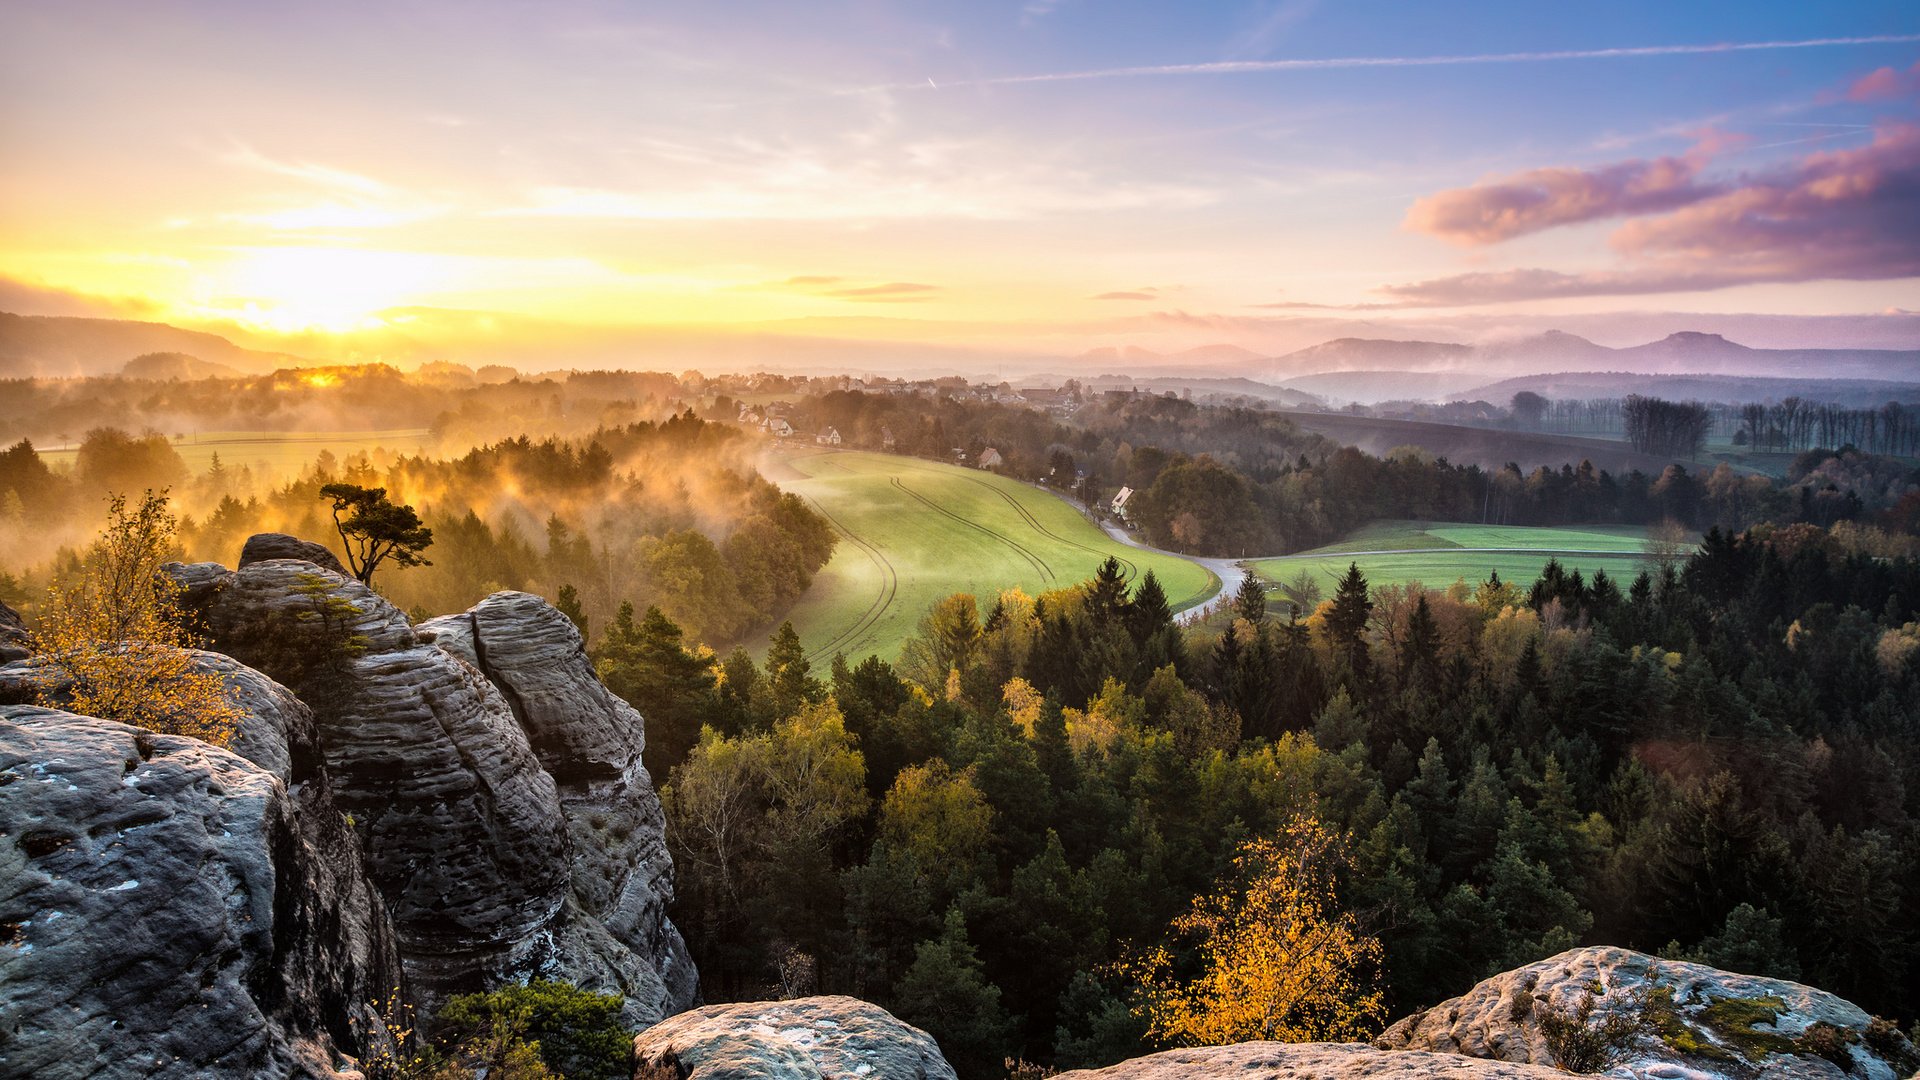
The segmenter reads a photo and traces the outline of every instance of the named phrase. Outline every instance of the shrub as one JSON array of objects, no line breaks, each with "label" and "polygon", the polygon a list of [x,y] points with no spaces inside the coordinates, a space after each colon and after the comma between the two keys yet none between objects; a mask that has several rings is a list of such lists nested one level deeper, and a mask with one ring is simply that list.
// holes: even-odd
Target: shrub
[{"label": "shrub", "polygon": [[1572,1009],[1541,1002],[1537,1010],[1541,1031],[1558,1066],[1566,1071],[1578,1073],[1596,1073],[1606,1069],[1641,1032],[1642,1026],[1638,1016],[1610,1011],[1595,1021],[1594,1016],[1598,999],[1590,989]]},{"label": "shrub", "polygon": [[631,1074],[631,1033],[619,1023],[622,1000],[618,995],[597,993],[559,982],[538,980],[528,984],[508,986],[487,993],[455,996],[440,1012],[440,1042],[457,1046],[490,1036],[498,1038],[503,1029],[515,1028],[533,1044],[547,1068],[571,1080],[623,1080]]}]

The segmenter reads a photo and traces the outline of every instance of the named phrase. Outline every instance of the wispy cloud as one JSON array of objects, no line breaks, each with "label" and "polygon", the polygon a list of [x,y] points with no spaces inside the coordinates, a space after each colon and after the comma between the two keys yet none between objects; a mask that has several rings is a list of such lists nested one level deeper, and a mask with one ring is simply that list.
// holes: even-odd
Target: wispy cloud
[{"label": "wispy cloud", "polygon": [[[1626,59],[1909,43],[1920,42],[1920,34],[1894,34],[1748,42],[1733,42],[1426,56],[1392,56],[1233,60],[1198,63],[1134,66],[968,79],[940,80],[943,87],[1010,85],[1146,77],[1225,75],[1292,71],[1540,63],[1566,61]],[[928,86],[924,82],[890,84],[865,90],[925,90]]]},{"label": "wispy cloud", "polygon": [[889,282],[879,284],[828,290],[824,295],[840,299],[863,301],[904,301],[930,299],[940,290],[940,286],[911,282]]},{"label": "wispy cloud", "polygon": [[1101,300],[1145,301],[1156,299],[1154,293],[1150,291],[1136,291],[1125,290],[1121,291],[1111,291],[1095,295],[1090,299]]},{"label": "wispy cloud", "polygon": [[373,178],[345,170],[309,162],[284,161],[262,154],[250,147],[242,145],[221,156],[228,163],[268,173],[297,179],[310,184],[335,190],[373,196],[390,194],[393,190],[389,185]]}]

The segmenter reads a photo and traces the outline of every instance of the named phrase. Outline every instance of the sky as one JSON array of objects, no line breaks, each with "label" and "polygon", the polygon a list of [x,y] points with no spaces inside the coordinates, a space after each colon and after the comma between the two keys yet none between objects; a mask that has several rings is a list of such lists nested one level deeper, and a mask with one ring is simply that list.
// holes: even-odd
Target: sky
[{"label": "sky", "polygon": [[411,325],[541,329],[810,334],[940,343],[989,342],[1045,352],[1127,342],[1166,348],[1224,340],[1268,350],[1356,328],[1382,336],[1478,336],[1562,322],[1623,345],[1668,314],[1891,346],[1913,337],[1920,300],[1920,4],[1889,2],[1386,3],[1358,0],[705,3],[453,2],[307,3],[15,0],[0,18],[0,311],[142,318],[231,331],[248,341],[378,341]]}]

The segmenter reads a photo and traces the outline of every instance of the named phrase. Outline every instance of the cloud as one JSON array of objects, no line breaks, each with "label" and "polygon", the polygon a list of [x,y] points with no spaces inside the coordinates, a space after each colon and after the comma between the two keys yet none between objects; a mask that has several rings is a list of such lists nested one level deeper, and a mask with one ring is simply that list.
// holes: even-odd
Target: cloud
[{"label": "cloud", "polygon": [[1095,295],[1090,299],[1101,300],[1113,300],[1142,301],[1156,299],[1152,290],[1146,291],[1111,291]]},{"label": "cloud", "polygon": [[889,282],[880,284],[829,290],[824,295],[842,299],[860,301],[909,301],[931,299],[930,294],[940,291],[940,286],[908,282]]},{"label": "cloud", "polygon": [[1049,15],[1063,5],[1068,0],[1029,0],[1022,8],[1020,22],[1022,26],[1030,26]]},{"label": "cloud", "polygon": [[1403,227],[1469,246],[1491,244],[1553,227],[1612,217],[1674,210],[1717,194],[1721,188],[1698,182],[1699,158],[1668,157],[1627,162],[1590,170],[1571,168],[1539,168],[1418,199],[1409,209]]},{"label": "cloud", "polygon": [[794,287],[805,286],[817,286],[831,284],[839,282],[844,279],[837,276],[821,275],[801,275],[787,278],[777,284]]},{"label": "cloud", "polygon": [[256,170],[297,179],[318,186],[365,195],[388,195],[394,190],[388,185],[375,179],[348,171],[307,162],[286,162],[264,155],[247,146],[240,146],[223,156],[227,162]]},{"label": "cloud", "polygon": [[1901,98],[1920,94],[1920,61],[1918,61],[1904,73],[1892,67],[1882,67],[1860,78],[1851,85],[1846,94],[1848,100],[1860,102]]},{"label": "cloud", "polygon": [[[1896,34],[1771,41],[1620,47],[1616,48],[1427,56],[1382,56],[1219,61],[1207,63],[1154,65],[941,81],[944,86],[991,86],[1146,77],[1240,74],[1287,71],[1398,67],[1458,66],[1640,58],[1909,43],[1920,42],[1920,34]],[[854,93],[878,90],[927,90],[926,82],[914,82],[862,88]]]},{"label": "cloud", "polygon": [[1732,184],[1670,212],[1627,221],[1612,234],[1609,246],[1626,261],[1624,268],[1573,274],[1537,268],[1467,273],[1378,290],[1399,303],[1427,306],[1452,306],[1508,301],[1707,290],[1747,284],[1826,280],[1888,280],[1920,276],[1920,128],[1906,123],[1880,126],[1871,144],[1860,148],[1812,154],[1788,166]]}]

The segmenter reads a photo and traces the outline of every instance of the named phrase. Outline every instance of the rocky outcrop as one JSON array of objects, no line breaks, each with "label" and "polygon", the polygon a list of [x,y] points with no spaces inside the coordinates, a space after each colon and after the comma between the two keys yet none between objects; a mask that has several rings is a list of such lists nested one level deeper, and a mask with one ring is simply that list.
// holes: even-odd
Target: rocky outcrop
[{"label": "rocky outcrop", "polygon": [[332,551],[320,544],[281,533],[261,533],[250,536],[243,546],[237,566],[244,568],[255,563],[283,559],[301,560],[345,576],[351,576]]},{"label": "rocky outcrop", "polygon": [[1360,1044],[1251,1042],[1232,1045],[1173,1050],[1136,1058],[1102,1069],[1057,1073],[1057,1080],[1206,1080],[1219,1077],[1243,1077],[1247,1080],[1358,1080],[1363,1077],[1396,1080],[1442,1077],[1452,1080],[1566,1080],[1567,1073],[1545,1066],[1468,1059],[1449,1054],[1384,1050]]},{"label": "rocky outcrop", "polygon": [[674,1016],[640,1033],[634,1041],[635,1080],[953,1080],[956,1075],[928,1034],[895,1018],[881,1007],[849,997],[823,996],[776,1002],[750,1002],[708,1006]]},{"label": "rocky outcrop", "polygon": [[640,762],[641,719],[600,686],[568,621],[535,597],[509,593],[418,633],[398,610],[360,583],[302,560],[256,562],[235,572],[206,564],[168,567],[189,607],[220,648],[290,684],[314,710],[317,737],[338,803],[351,817],[367,848],[370,870],[392,915],[408,977],[428,1015],[443,997],[536,976],[624,994],[626,1022],[640,1026],[693,1003],[695,978],[685,947],[664,914],[672,882],[658,800]]},{"label": "rocky outcrop", "polygon": [[[335,1076],[339,1054],[358,1052],[371,1009],[399,980],[398,963],[382,907],[360,872],[359,844],[331,806],[323,776],[287,783],[307,770],[298,738],[304,711],[288,697],[285,717],[249,716],[246,726],[293,731],[293,742],[265,755],[285,763],[272,768],[198,740],[143,731],[120,724],[32,706],[0,706],[0,1074],[39,1077]],[[240,668],[228,682],[280,701],[268,680]],[[253,734],[255,747],[275,742],[264,730]]]},{"label": "rocky outcrop", "polygon": [[1896,1080],[1920,1069],[1920,1058],[1900,1031],[1837,996],[1794,982],[1741,975],[1698,964],[1669,961],[1620,948],[1588,946],[1484,980],[1465,994],[1393,1024],[1375,1043],[1392,1050],[1429,1050],[1504,1061],[1556,1065],[1562,1056],[1543,1021],[1573,1019],[1592,1006],[1583,1027],[1593,1030],[1610,1025],[1614,1032],[1605,1056],[1615,1075],[1687,1077],[1691,1080],[1758,1077],[1838,1077],[1842,1072],[1872,1080]]},{"label": "rocky outcrop", "polygon": [[0,602],[0,664],[23,659],[31,654],[30,638],[21,616],[4,602]]},{"label": "rocky outcrop", "polygon": [[[624,994],[638,1023],[684,1010],[697,999],[697,975],[682,938],[665,914],[673,890],[672,861],[666,846],[664,813],[643,762],[644,724],[638,713],[599,683],[576,625],[541,598],[520,592],[500,592],[464,613],[422,623],[417,633],[476,668],[500,690],[543,767],[555,781],[572,844],[569,933],[560,948],[575,982]],[[614,941],[595,941],[599,927]]]}]

